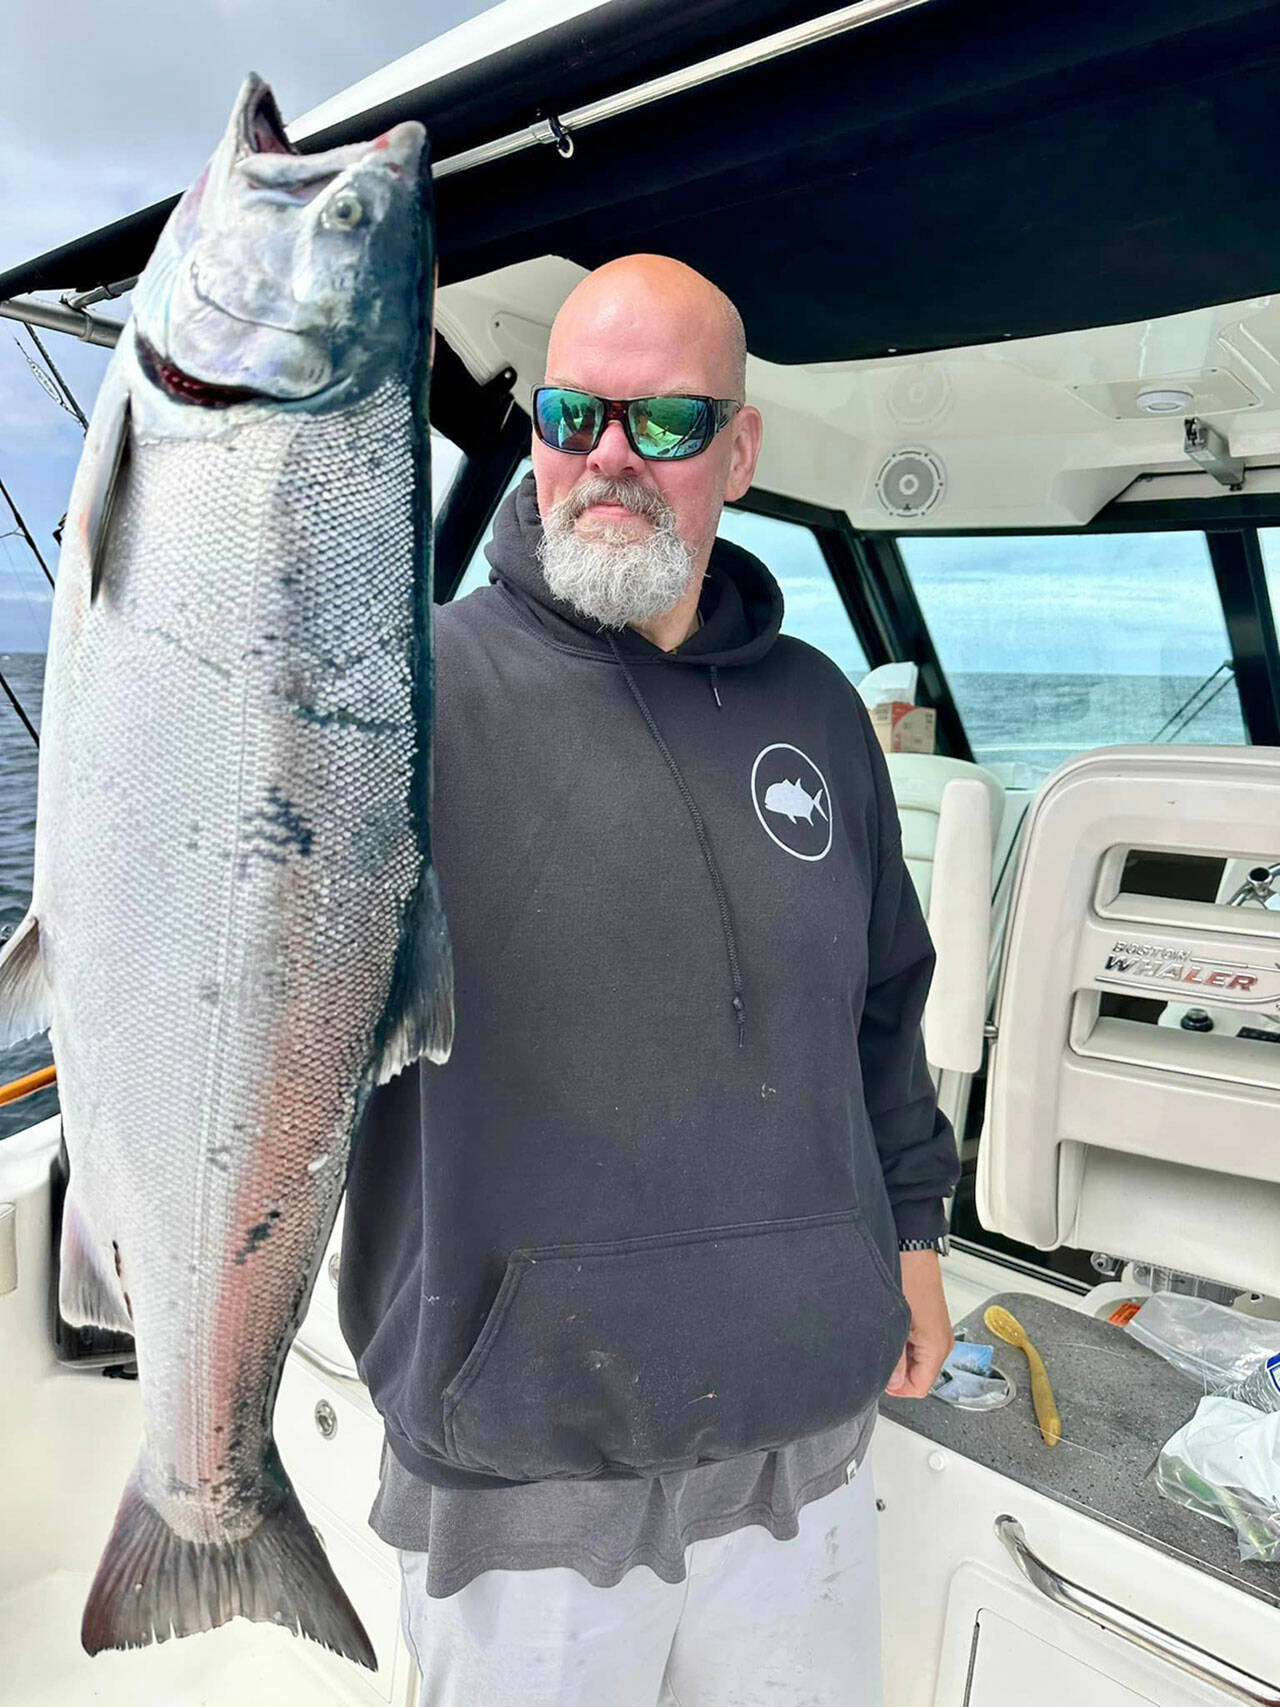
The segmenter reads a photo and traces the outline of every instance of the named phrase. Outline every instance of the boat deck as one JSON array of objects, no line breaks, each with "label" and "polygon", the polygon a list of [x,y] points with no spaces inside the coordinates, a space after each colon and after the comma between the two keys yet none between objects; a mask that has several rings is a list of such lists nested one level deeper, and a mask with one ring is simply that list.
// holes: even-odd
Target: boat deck
[{"label": "boat deck", "polygon": [[[1011,1290],[995,1293],[953,1324],[971,1340],[996,1344],[994,1363],[1017,1389],[1011,1402],[995,1410],[973,1413],[942,1402],[880,1398],[879,1413],[963,1456],[1120,1530],[1273,1606],[1280,1607],[1280,1567],[1240,1559],[1234,1530],[1177,1504],[1159,1492],[1153,1475],[1162,1444],[1194,1414],[1200,1395],[1193,1381],[1119,1327],[1044,1297]],[[1026,1359],[1020,1351],[999,1341],[984,1325],[983,1312],[989,1304],[1003,1305],[1021,1322],[1045,1361],[1064,1426],[1061,1441],[1050,1449],[1042,1439],[1033,1409]]]}]

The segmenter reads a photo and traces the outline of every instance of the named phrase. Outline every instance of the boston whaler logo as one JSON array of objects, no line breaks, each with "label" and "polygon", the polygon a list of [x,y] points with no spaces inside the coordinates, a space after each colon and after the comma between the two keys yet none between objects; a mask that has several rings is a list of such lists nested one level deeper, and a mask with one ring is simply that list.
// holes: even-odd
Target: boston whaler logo
[{"label": "boston whaler logo", "polygon": [[799,748],[785,743],[775,743],[761,750],[754,762],[751,778],[751,792],[758,819],[773,843],[795,857],[807,861],[822,860],[830,849],[832,837],[832,810],[828,785],[822,772]]},{"label": "boston whaler logo", "polygon": [[1280,965],[1274,970],[1234,960],[1220,960],[1194,954],[1189,950],[1141,941],[1116,940],[1104,956],[1105,964],[1094,976],[1095,983],[1133,987],[1158,984],[1176,998],[1172,985],[1180,987],[1178,993],[1211,995],[1216,1004],[1264,1007],[1273,1002],[1280,1007]]}]

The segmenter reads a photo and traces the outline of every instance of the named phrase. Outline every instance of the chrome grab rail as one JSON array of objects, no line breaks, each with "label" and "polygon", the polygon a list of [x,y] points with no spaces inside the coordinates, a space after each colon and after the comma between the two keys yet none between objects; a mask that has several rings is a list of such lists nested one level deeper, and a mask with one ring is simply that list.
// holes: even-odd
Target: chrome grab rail
[{"label": "chrome grab rail", "polygon": [[1122,1636],[1201,1681],[1225,1691],[1255,1707],[1280,1707],[1280,1688],[1258,1678],[1061,1575],[1029,1549],[1021,1523],[1009,1513],[995,1518],[995,1533],[1026,1579],[1051,1601],[1117,1635]]},{"label": "chrome grab rail", "polygon": [[698,89],[727,76],[753,68],[790,53],[819,44],[889,16],[925,4],[929,0],[854,0],[838,10],[787,28],[578,107],[547,118],[432,164],[432,175],[437,179],[484,165],[538,145],[554,145],[565,159],[572,157],[575,132],[670,97]]},{"label": "chrome grab rail", "polygon": [[291,1349],[306,1362],[326,1375],[348,1382],[359,1382],[360,1378],[357,1372],[314,1350],[296,1338]]}]

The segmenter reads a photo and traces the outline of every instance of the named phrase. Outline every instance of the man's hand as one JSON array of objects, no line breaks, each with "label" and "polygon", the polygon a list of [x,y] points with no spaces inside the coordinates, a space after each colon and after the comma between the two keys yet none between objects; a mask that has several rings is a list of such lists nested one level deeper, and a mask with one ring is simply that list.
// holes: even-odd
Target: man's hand
[{"label": "man's hand", "polygon": [[902,1289],[912,1311],[907,1343],[885,1390],[889,1396],[919,1398],[927,1395],[954,1343],[941,1275],[939,1254],[934,1251],[905,1251],[899,1253]]}]

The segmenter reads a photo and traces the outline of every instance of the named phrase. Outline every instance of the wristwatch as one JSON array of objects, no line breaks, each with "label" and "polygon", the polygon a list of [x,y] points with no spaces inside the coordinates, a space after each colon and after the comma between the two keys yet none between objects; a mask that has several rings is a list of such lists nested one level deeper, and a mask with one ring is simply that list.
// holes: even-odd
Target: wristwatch
[{"label": "wristwatch", "polygon": [[949,1235],[943,1234],[933,1238],[915,1238],[901,1239],[897,1241],[899,1251],[933,1250],[942,1255],[949,1255]]}]

